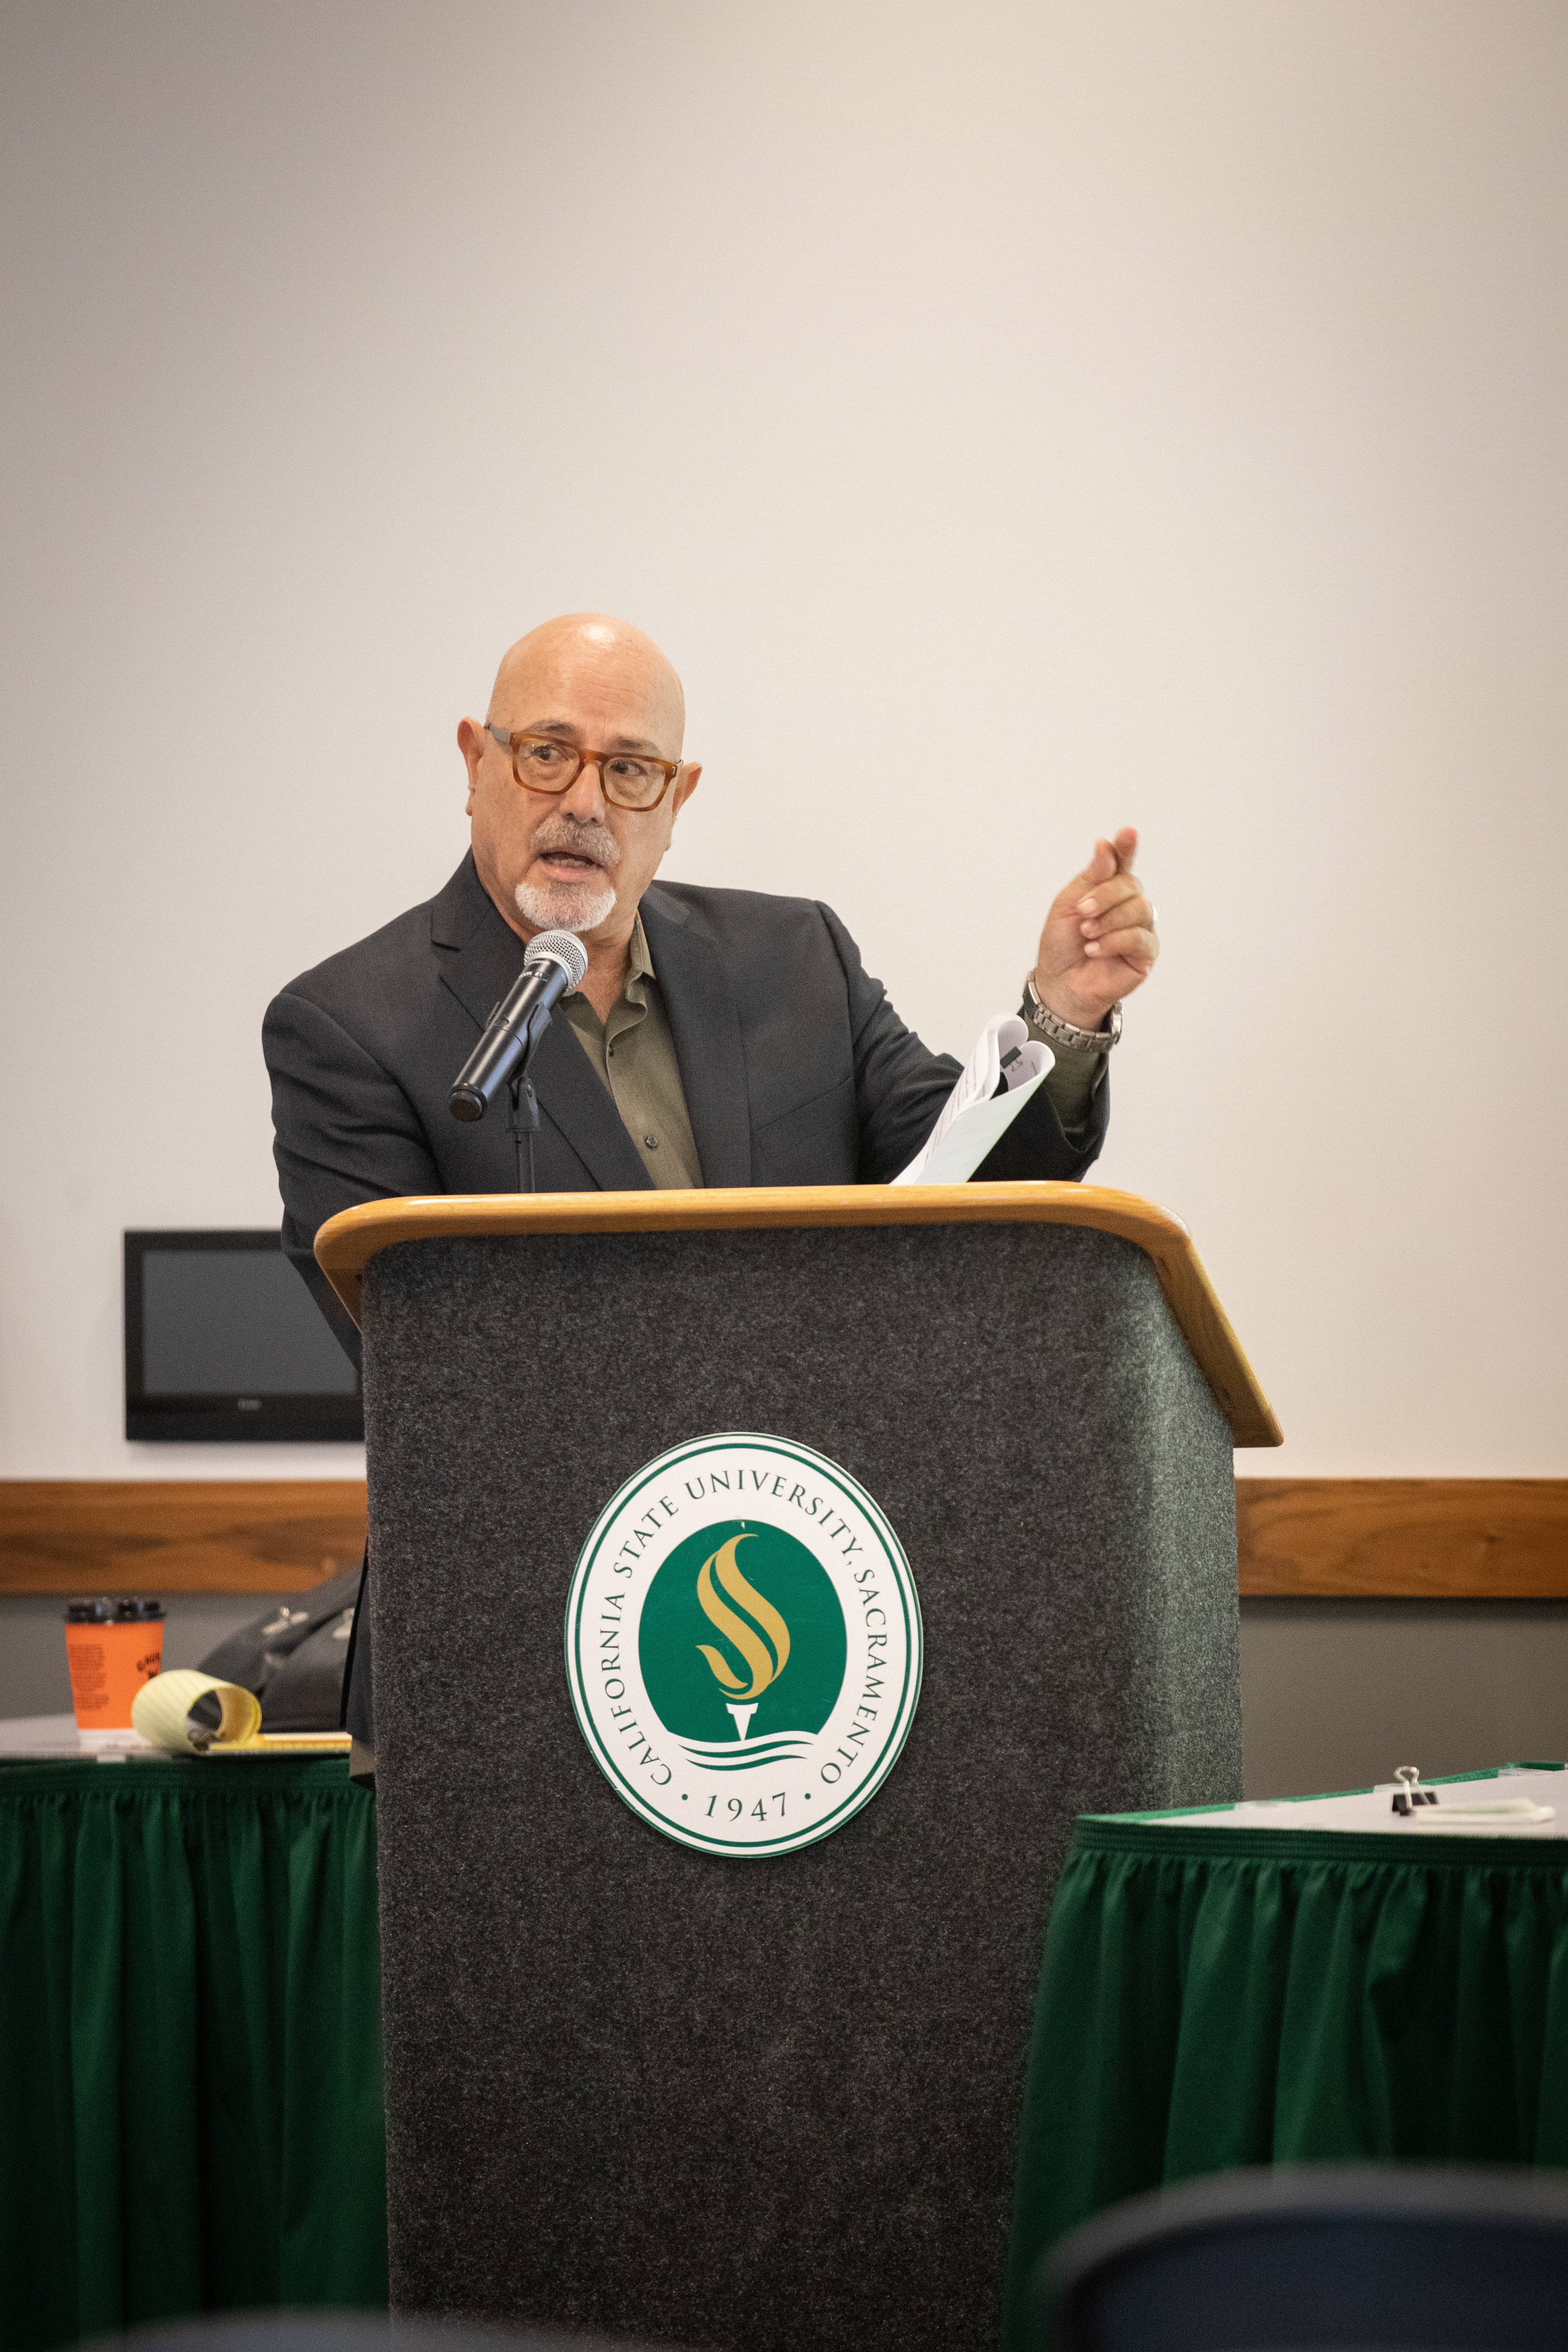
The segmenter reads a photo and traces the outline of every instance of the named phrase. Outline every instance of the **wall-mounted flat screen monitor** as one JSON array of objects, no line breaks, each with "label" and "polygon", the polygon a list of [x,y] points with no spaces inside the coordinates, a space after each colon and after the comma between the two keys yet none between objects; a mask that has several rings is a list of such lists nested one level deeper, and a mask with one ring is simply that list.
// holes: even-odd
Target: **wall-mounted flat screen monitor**
[{"label": "wall-mounted flat screen monitor", "polygon": [[124,1236],[125,1433],[132,1440],[363,1440],[361,1381],[295,1268],[283,1255],[277,1230],[128,1231]]}]

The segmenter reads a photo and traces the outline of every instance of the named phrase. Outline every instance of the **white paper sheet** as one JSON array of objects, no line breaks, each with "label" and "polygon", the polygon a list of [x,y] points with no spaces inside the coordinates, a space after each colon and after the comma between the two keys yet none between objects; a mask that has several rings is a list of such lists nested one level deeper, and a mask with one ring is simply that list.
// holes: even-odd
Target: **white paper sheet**
[{"label": "white paper sheet", "polygon": [[1050,1049],[1031,1035],[1021,1016],[994,1016],[988,1024],[921,1152],[892,1181],[899,1183],[955,1184],[968,1181],[1055,1064]]},{"label": "white paper sheet", "polygon": [[1431,1834],[1560,1839],[1568,1834],[1568,1774],[1515,1768],[1435,1784],[1437,1803],[1401,1816],[1392,1811],[1392,1798],[1402,1790],[1398,1782],[1379,1784],[1372,1790],[1309,1799],[1247,1801],[1227,1807],[1152,1816],[1153,1826],[1393,1833],[1415,1839]]}]

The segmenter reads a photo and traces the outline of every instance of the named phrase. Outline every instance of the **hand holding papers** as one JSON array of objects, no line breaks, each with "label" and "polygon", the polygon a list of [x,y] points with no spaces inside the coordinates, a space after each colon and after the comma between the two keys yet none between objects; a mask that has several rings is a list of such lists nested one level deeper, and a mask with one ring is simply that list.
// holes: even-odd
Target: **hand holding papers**
[{"label": "hand holding papers", "polygon": [[1043,1043],[1031,1037],[1024,1021],[1016,1014],[994,1017],[990,1021],[920,1154],[893,1180],[895,1183],[952,1184],[968,1181],[1053,1066],[1054,1055]]}]

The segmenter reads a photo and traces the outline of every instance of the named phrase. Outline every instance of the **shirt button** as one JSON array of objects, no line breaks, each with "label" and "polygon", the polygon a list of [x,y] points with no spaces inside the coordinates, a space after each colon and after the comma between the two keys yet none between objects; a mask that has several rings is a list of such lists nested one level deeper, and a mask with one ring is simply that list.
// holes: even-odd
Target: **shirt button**
[{"label": "shirt button", "polygon": [[657,1139],[650,1135],[647,1135],[644,1139],[645,1146],[651,1150],[658,1149]]}]

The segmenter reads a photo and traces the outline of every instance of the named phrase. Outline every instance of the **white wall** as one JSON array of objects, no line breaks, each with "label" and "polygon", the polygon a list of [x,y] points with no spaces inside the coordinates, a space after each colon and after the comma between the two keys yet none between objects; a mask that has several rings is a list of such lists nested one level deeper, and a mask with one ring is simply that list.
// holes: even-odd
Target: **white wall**
[{"label": "white wall", "polygon": [[120,1435],[118,1236],[124,1224],[268,1223],[277,1212],[258,1022],[282,981],[440,886],[463,848],[456,718],[481,705],[501,646],[539,616],[592,603],[641,620],[684,669],[705,782],[677,837],[673,875],[826,897],[930,1041],[955,1048],[1015,997],[1045,902],[1101,827],[1140,821],[1167,944],[1156,983],[1131,1007],[1104,1176],[1185,1214],[1290,1435],[1249,1471],[1516,1474],[1568,1470],[1561,1370],[1563,809],[1568,16],[1556,0],[979,0],[959,5],[482,0],[33,0],[7,10],[1,67],[7,283],[5,803],[2,1472],[35,1476],[351,1470],[349,1450],[127,1448]]}]

